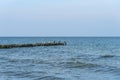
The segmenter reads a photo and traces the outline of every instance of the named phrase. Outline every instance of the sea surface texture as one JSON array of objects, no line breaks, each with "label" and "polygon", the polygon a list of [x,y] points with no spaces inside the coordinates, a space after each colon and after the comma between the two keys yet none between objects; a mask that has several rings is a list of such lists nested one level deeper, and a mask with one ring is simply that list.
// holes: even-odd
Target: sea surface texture
[{"label": "sea surface texture", "polygon": [[47,47],[43,46],[37,47],[14,48],[10,49],[0,49],[0,80],[120,80],[120,38],[114,37],[107,37],[109,38],[101,37],[52,37],[48,37],[50,38],[44,37],[28,37],[14,38],[16,37],[10,38],[9,37],[3,38],[1,36],[0,40],[0,44],[14,44],[33,43],[41,42],[58,41],[66,41],[68,45],[64,46],[51,46]]}]

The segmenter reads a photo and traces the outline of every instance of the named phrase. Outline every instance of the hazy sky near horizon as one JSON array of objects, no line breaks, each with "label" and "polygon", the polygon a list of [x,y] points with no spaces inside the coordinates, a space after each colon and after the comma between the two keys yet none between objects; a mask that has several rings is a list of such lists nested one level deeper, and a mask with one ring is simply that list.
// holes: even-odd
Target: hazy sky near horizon
[{"label": "hazy sky near horizon", "polygon": [[0,0],[0,36],[120,36],[120,0]]}]

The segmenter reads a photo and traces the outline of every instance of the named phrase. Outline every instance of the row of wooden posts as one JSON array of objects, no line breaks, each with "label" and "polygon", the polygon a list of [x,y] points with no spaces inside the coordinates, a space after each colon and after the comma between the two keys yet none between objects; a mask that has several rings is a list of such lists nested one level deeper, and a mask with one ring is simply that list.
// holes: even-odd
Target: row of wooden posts
[{"label": "row of wooden posts", "polygon": [[27,44],[8,44],[2,45],[1,43],[0,48],[1,49],[14,48],[26,47],[30,47],[43,46],[64,46],[68,44],[64,41],[65,42],[57,41],[59,42],[52,41],[54,42],[47,42],[41,43]]}]

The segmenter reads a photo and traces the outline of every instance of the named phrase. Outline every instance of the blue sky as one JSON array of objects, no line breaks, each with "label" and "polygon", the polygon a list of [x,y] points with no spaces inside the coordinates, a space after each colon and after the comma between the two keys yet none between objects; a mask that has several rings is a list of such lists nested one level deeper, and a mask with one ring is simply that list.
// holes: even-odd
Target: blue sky
[{"label": "blue sky", "polygon": [[0,0],[0,36],[120,36],[120,0]]}]

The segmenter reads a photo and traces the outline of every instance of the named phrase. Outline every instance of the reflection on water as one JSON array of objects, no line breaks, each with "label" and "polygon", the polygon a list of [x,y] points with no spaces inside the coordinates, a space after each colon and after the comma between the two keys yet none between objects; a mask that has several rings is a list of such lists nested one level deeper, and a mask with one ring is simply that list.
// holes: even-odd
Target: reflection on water
[{"label": "reflection on water", "polygon": [[6,49],[0,49],[0,80],[119,80],[120,76],[120,53],[120,38],[0,38],[0,43],[6,44],[11,43],[30,43],[45,40],[43,41],[58,40],[67,41],[69,45],[65,46],[39,47],[20,48]]}]

